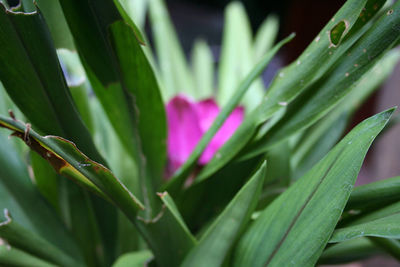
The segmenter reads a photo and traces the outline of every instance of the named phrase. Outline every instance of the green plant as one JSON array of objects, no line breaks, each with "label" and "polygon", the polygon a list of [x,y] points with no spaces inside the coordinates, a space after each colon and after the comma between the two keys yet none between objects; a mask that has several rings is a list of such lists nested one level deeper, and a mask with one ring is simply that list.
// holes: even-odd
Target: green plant
[{"label": "green plant", "polygon": [[[400,1],[391,4],[381,0],[348,0],[298,59],[280,71],[269,87],[265,88],[259,76],[279,49],[295,36],[290,36],[272,47],[278,26],[275,18],[269,17],[253,39],[243,7],[235,2],[227,7],[221,59],[219,63],[218,84],[214,90],[214,67],[209,48],[203,40],[195,44],[191,70],[184,56],[162,0],[135,1],[121,0],[38,0],[36,5],[27,0],[12,9],[5,0],[0,2],[0,78],[5,90],[0,87],[0,126],[9,130],[15,138],[7,139],[5,130],[0,132],[0,207],[5,212],[0,224],[0,265],[6,266],[142,266],[146,262],[154,266],[310,266],[320,263],[348,262],[384,252],[400,259],[399,191],[400,176],[352,189],[364,158],[372,142],[385,126],[395,109],[389,109],[365,120],[342,138],[345,128],[354,112],[390,73],[399,59]],[[171,174],[166,174],[168,162],[167,145],[167,116],[164,106],[178,92],[198,99],[214,97],[222,108],[206,132],[197,140],[188,159]],[[200,164],[199,160],[221,127],[238,105],[245,106],[245,117],[231,138],[219,148],[211,160]],[[148,45],[142,29],[147,7],[154,36],[156,59]]]}]

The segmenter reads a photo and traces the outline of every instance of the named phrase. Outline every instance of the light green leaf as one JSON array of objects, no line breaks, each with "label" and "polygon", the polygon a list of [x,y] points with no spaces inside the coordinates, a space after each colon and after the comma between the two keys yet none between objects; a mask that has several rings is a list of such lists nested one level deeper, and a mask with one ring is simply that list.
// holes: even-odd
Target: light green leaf
[{"label": "light green leaf", "polygon": [[390,109],[374,116],[364,121],[357,126],[316,165],[304,176],[295,183],[264,210],[240,240],[234,256],[234,266],[281,266],[288,263],[303,266],[313,266],[322,252],[339,219],[350,194],[365,155],[371,143],[387,122],[394,110]]},{"label": "light green leaf", "polygon": [[144,25],[146,16],[146,13],[148,5],[148,0],[134,0],[136,1],[128,0],[119,0],[122,6],[126,11],[126,12],[131,18],[138,27],[139,29],[143,30]]},{"label": "light green leaf", "polygon": [[201,99],[209,98],[214,96],[214,61],[213,57],[212,52],[207,44],[204,40],[197,40],[195,42],[192,54],[192,63],[193,75],[196,89],[195,94],[196,98]]},{"label": "light green leaf", "polygon": [[36,2],[40,9],[46,21],[48,26],[54,42],[54,46],[57,48],[63,48],[73,50],[75,49],[72,36],[67,24],[59,2],[60,1],[48,0],[37,0]]},{"label": "light green leaf", "polygon": [[[217,101],[223,106],[227,104],[236,91],[237,86],[248,74],[254,66],[262,58],[253,58],[252,43],[252,35],[250,23],[245,11],[244,6],[239,2],[232,2],[225,8],[225,17],[224,28],[218,76]],[[247,112],[250,112],[261,100],[264,94],[263,82],[259,79],[254,82],[250,87],[247,94],[243,98],[242,102],[244,103]]]},{"label": "light green leaf", "polygon": [[259,28],[256,34],[253,47],[254,53],[254,60],[256,60],[260,58],[272,48],[278,33],[279,27],[279,21],[277,16],[273,15],[269,15],[262,23]]},{"label": "light green leaf", "polygon": [[191,96],[195,96],[195,92],[194,81],[178,38],[173,26],[172,22],[169,17],[167,9],[163,0],[149,0],[149,9],[150,21],[153,33],[155,48],[159,63],[160,73],[164,91],[162,93],[164,101],[167,101],[178,93],[184,93]]},{"label": "light green leaf", "polygon": [[121,256],[118,259],[112,266],[113,267],[141,267],[145,266],[148,261],[152,258],[152,254],[151,252],[147,250],[142,250],[144,251],[140,251],[128,253]]},{"label": "light green leaf", "polygon": [[240,231],[248,221],[257,204],[259,196],[261,192],[266,170],[266,163],[264,162],[257,171],[235,196],[229,204],[202,236],[198,244],[193,248],[185,259],[181,266],[189,267],[190,266],[221,266],[225,259],[230,249],[234,243]]}]

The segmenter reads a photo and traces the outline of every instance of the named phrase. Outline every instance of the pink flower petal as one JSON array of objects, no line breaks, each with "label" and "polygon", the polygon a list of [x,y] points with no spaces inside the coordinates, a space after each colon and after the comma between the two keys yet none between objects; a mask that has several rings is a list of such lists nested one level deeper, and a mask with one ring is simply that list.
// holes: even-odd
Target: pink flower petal
[{"label": "pink flower petal", "polygon": [[[220,109],[215,101],[211,98],[195,103],[183,95],[179,95],[171,99],[166,108],[168,127],[168,137],[167,148],[169,162],[168,165],[167,176],[172,175],[188,158],[204,133],[209,129],[220,111]],[[243,107],[237,107],[231,114],[217,133],[212,140],[201,156],[198,163],[203,166],[210,161],[216,152],[232,135],[241,123],[244,116],[244,111]]]},{"label": "pink flower petal", "polygon": [[195,104],[183,95],[179,95],[170,100],[170,101],[167,105],[166,109],[168,125],[168,134],[167,149],[169,161],[169,168],[168,172],[172,173],[180,167],[186,160],[188,158],[203,134],[199,124],[199,120]]},{"label": "pink flower petal", "polygon": [[[212,158],[216,152],[232,135],[241,123],[243,119],[244,115],[244,107],[238,107],[234,109],[234,110],[214,137],[209,144],[203,153],[198,162],[203,165],[207,164]],[[199,114],[198,114],[202,128],[204,134],[210,127],[217,116],[220,110],[213,99],[208,99],[203,101],[197,104]]]},{"label": "pink flower petal", "polygon": [[209,98],[196,103],[196,107],[200,121],[200,126],[203,132],[203,134],[210,128],[213,122],[219,113],[220,109],[217,104],[213,99]]}]

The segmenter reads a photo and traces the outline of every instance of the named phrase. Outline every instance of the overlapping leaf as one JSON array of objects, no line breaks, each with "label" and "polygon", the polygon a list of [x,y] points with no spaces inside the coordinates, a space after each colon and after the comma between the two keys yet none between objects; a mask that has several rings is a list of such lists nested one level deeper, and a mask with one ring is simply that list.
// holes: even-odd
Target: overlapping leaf
[{"label": "overlapping leaf", "polygon": [[244,227],[250,218],[250,216],[255,208],[261,191],[265,175],[266,167],[266,163],[264,162],[259,169],[237,194],[229,204],[213,223],[202,236],[197,245],[192,249],[183,262],[182,266],[221,266],[240,232]]},{"label": "overlapping leaf", "polygon": [[235,253],[234,266],[281,266],[289,262],[296,265],[307,266],[313,266],[322,252],[341,215],[346,202],[349,197],[363,159],[372,141],[385,125],[393,111],[392,109],[376,115],[364,121],[355,128],[311,170],[271,204],[266,208],[247,231],[239,243]]},{"label": "overlapping leaf", "polygon": [[[214,157],[198,176],[206,178],[215,172],[234,158],[252,138],[261,124],[265,123],[266,120],[276,115],[278,111],[283,111],[290,102],[310,85],[323,76],[329,68],[330,68],[341,58],[345,58],[347,49],[352,46],[367,29],[366,25],[368,22],[379,9],[385,1],[378,0],[360,1],[350,0],[345,3],[341,9],[337,12],[329,23],[322,29],[320,33],[298,59],[280,72],[274,80],[262,102],[257,109],[250,115],[227,143],[219,150],[218,157]],[[347,30],[343,32],[340,44],[335,47],[330,45],[329,35],[332,29],[339,22],[344,20],[347,22]],[[374,39],[375,45],[385,50],[390,44],[383,45],[386,39]],[[391,26],[387,26],[386,30],[390,30]],[[319,61],[319,65],[314,63]],[[382,45],[378,44],[381,40]]]}]

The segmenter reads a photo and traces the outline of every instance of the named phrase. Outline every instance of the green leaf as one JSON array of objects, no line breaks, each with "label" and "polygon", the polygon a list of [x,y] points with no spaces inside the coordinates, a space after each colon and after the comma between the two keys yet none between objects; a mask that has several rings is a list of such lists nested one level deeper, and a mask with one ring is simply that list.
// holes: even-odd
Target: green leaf
[{"label": "green leaf", "polygon": [[117,261],[111,266],[113,267],[141,267],[145,266],[148,261],[152,258],[152,254],[150,251],[146,250],[142,250],[142,251],[133,252],[125,254],[119,257]]},{"label": "green leaf", "polygon": [[[347,52],[349,55],[343,58],[319,80],[313,84],[299,97],[290,104],[283,118],[272,128],[267,132],[258,137],[256,141],[246,149],[247,156],[254,155],[265,152],[270,146],[286,138],[295,132],[308,126],[320,118],[330,110],[342,99],[352,91],[357,89],[357,81],[375,65],[378,61],[393,45],[396,40],[400,38],[397,29],[391,26],[400,22],[400,18],[384,14]],[[384,72],[375,76],[386,76]],[[400,11],[400,4],[396,4],[398,10]]]},{"label": "green leaf", "polygon": [[[202,236],[198,244],[193,248],[185,259],[181,266],[221,266],[229,251],[237,237],[240,231],[249,220],[251,215],[255,208],[259,198],[264,180],[266,168],[266,163],[264,162],[250,180],[246,183],[220,215]],[[203,256],[207,254],[207,258]]]},{"label": "green leaf", "polygon": [[7,209],[12,212],[14,220],[20,225],[29,231],[38,235],[49,243],[56,247],[64,253],[69,255],[78,261],[82,262],[82,257],[72,236],[67,231],[64,225],[55,212],[43,199],[32,183],[30,179],[25,165],[13,149],[6,137],[0,134],[0,140],[1,144],[0,151],[0,166],[2,166],[2,170],[0,173],[0,210]]},{"label": "green leaf", "polygon": [[[239,162],[232,162],[207,179],[199,183],[195,183],[184,191],[177,200],[177,203],[181,212],[189,226],[193,231],[197,232],[202,229],[212,219],[222,212],[223,210],[246,182],[250,178],[249,175],[254,172],[264,159],[262,156],[245,161]],[[203,204],[207,202],[207,206]]]},{"label": "green leaf", "polygon": [[194,46],[192,54],[192,66],[194,79],[196,90],[195,90],[197,99],[201,99],[209,98],[214,95],[214,61],[211,49],[204,40],[196,40]]},{"label": "green leaf", "polygon": [[[120,4],[116,7],[112,1],[95,1],[91,0],[87,2],[62,0],[61,4],[74,37],[80,55],[87,74],[95,92],[116,132],[127,150],[135,161],[138,167],[143,199],[148,219],[153,216],[152,212],[159,207],[151,207],[158,203],[155,199],[155,189],[160,181],[165,159],[165,145],[163,141],[166,135],[164,110],[157,84],[151,68],[140,46],[132,28],[133,22],[123,14],[119,14]],[[148,120],[152,121],[155,131],[150,131]],[[122,17],[126,19],[125,24]],[[131,52],[126,54],[126,50]]]},{"label": "green leaf", "polygon": [[371,209],[381,207],[392,203],[400,200],[400,176],[399,176],[356,187],[354,189],[352,193],[346,206],[345,210],[356,209]]},{"label": "green leaf", "polygon": [[91,133],[93,134],[94,128],[92,114],[90,109],[89,102],[90,85],[86,77],[86,75],[79,59],[79,55],[74,51],[63,49],[58,49],[57,52],[59,58],[65,75],[66,75],[66,80],[72,96],[78,110],[83,120]]},{"label": "green leaf", "polygon": [[390,109],[374,116],[362,122],[355,128],[316,165],[304,176],[295,183],[266,208],[246,232],[236,248],[234,259],[234,266],[281,266],[289,262],[296,265],[307,266],[314,265],[326,244],[339,219],[350,194],[365,155],[374,138],[382,129],[394,110]]},{"label": "green leaf", "polygon": [[[307,48],[297,60],[282,70],[272,83],[267,93],[267,96],[260,105],[258,109],[258,120],[262,122],[269,118],[278,110],[282,109],[309,85],[315,82],[331,68],[347,51],[359,38],[365,32],[366,26],[362,29],[383,4],[385,0],[367,0],[359,1],[351,0],[346,2],[328,23],[320,32],[312,43]],[[330,42],[329,33],[339,25],[342,25],[343,20],[346,30],[340,33],[336,41],[339,44],[336,46]],[[371,8],[368,12],[371,16],[364,16],[360,17],[364,8],[370,7],[370,3],[376,3],[378,8],[376,9]],[[319,62],[319,64],[314,63]]]},{"label": "green leaf", "polygon": [[163,205],[159,213],[153,218],[149,220],[138,217],[138,226],[141,231],[144,238],[148,243],[159,266],[179,266],[188,252],[196,245],[197,241],[190,232],[182,218],[173,201],[169,196],[167,192],[162,193],[157,193],[163,203]]},{"label": "green leaf", "polygon": [[59,189],[58,180],[59,178],[54,170],[45,160],[35,153],[31,152],[30,156],[34,179],[35,184],[37,188],[40,192],[53,207],[58,211],[60,211],[59,198]]},{"label": "green leaf", "polygon": [[330,243],[340,242],[361,236],[369,236],[388,237],[392,237],[389,235],[394,235],[398,234],[398,230],[399,226],[395,223],[400,213],[400,202],[395,203],[379,209],[372,212],[362,213],[360,215],[349,218],[343,221],[335,231],[331,238]]},{"label": "green leaf", "polygon": [[[400,50],[392,50],[385,55],[372,69],[365,73],[362,77],[348,94],[341,102],[311,127],[305,130],[294,149],[292,157],[292,165],[295,169],[294,179],[301,177],[307,171],[322,157],[329,151],[342,135],[348,123],[349,119],[359,107],[379,86],[392,73],[395,66],[400,58]],[[388,124],[384,130],[388,128]],[[301,125],[300,129],[304,128]]]},{"label": "green leaf", "polygon": [[74,50],[74,45],[72,36],[67,24],[59,2],[60,1],[46,0],[37,0],[36,2],[40,9],[46,21],[48,26],[54,42],[54,46],[57,48],[63,48],[67,49]]},{"label": "green leaf", "polygon": [[136,1],[124,0],[120,0],[120,2],[122,6],[126,11],[126,12],[140,29],[143,30],[145,22],[146,17],[146,13],[148,5],[148,0],[140,0]]},{"label": "green leaf", "polygon": [[38,235],[33,233],[21,226],[16,223],[11,217],[11,216],[6,208],[4,211],[4,217],[0,223],[0,238],[8,244],[15,248],[20,249],[31,254],[56,265],[65,266],[84,266],[81,262],[77,261],[72,257],[50,243]]},{"label": "green leaf", "polygon": [[[219,151],[220,158],[214,157],[202,171],[198,176],[205,178],[213,174],[236,156],[254,136],[257,131],[268,119],[272,120],[280,112],[284,112],[288,103],[303,91],[311,84],[318,80],[328,69],[334,65],[336,61],[342,57],[344,58],[346,50],[366,31],[368,25],[365,26],[371,17],[367,17],[359,18],[358,14],[362,11],[367,1],[350,0],[334,15],[334,21],[345,19],[349,22],[350,29],[356,22],[358,26],[344,36],[344,41],[337,47],[328,49],[329,45],[329,41],[326,33],[336,24],[331,20],[315,39],[297,60],[280,72],[271,85],[267,93],[262,102],[255,111],[248,115],[246,119],[235,133],[222,147]],[[384,2],[381,0],[369,0],[370,3],[379,3]],[[379,10],[371,10],[370,15],[374,14]],[[315,62],[320,62],[320,64],[315,64]]]},{"label": "green leaf", "polygon": [[[240,2],[232,2],[225,8],[225,19],[220,61],[219,63],[218,82],[217,99],[221,106],[226,105],[235,93],[234,89],[248,74],[259,60],[259,58],[253,58],[252,43],[252,35],[250,23],[243,6]],[[247,113],[254,108],[260,101],[264,94],[264,88],[261,80],[256,80],[250,87],[247,94],[243,98]]]},{"label": "green leaf", "polygon": [[[304,132],[303,137],[299,141],[297,146],[293,149],[291,161],[294,171],[293,179],[296,180],[301,177],[317,163],[322,157],[326,155],[329,151],[341,138],[347,126],[349,118],[349,114],[344,109],[343,113],[338,116],[338,112],[335,112],[329,113],[315,124]],[[340,107],[337,107],[338,111]]]},{"label": "green leaf", "polygon": [[371,241],[366,238],[358,238],[351,240],[336,244],[326,249],[322,254],[318,261],[318,264],[340,264],[352,262],[364,259],[374,255],[380,254],[383,252],[374,246]]},{"label": "green leaf", "polygon": [[149,0],[149,9],[150,21],[153,33],[156,53],[159,60],[160,75],[164,90],[162,93],[164,101],[167,101],[178,93],[184,93],[188,95],[195,96],[195,89],[193,79],[182,48],[172,23],[169,17],[167,9],[163,0]]},{"label": "green leaf", "polygon": [[[157,82],[156,78],[150,65],[139,44],[135,38],[131,29],[128,25],[121,21],[110,25],[110,37],[119,63],[122,79],[126,87],[133,97],[132,101],[134,106],[137,110],[137,125],[140,138],[140,144],[146,159],[147,168],[151,175],[155,189],[159,185],[164,174],[164,169],[166,161],[166,117],[164,107]],[[126,51],[131,51],[131,53],[126,53]]]},{"label": "green leaf", "polygon": [[272,48],[278,33],[279,27],[279,20],[277,16],[273,15],[269,15],[262,23],[259,28],[256,34],[253,47],[254,53],[254,58],[256,61],[259,57],[260,58]]},{"label": "green leaf", "polygon": [[[104,162],[94,145],[87,129],[83,123],[75,107],[63,76],[51,38],[43,17],[39,11],[29,13],[13,12],[7,9],[0,3],[0,41],[2,49],[0,51],[0,78],[10,97],[32,123],[42,133],[58,135],[72,140],[87,154],[99,162]],[[21,73],[25,74],[21,78]]]},{"label": "green leaf", "polygon": [[400,239],[400,227],[399,223],[400,217],[400,213],[397,213],[378,219],[372,221],[341,228],[335,230],[329,242],[334,243],[341,242],[359,237],[365,236],[369,236]]},{"label": "green leaf", "polygon": [[373,243],[381,248],[390,255],[392,256],[399,261],[400,259],[400,243],[399,241],[395,239],[391,239],[375,237],[369,237],[369,238]]},{"label": "green leaf", "polygon": [[351,194],[346,206],[345,210],[356,209],[371,209],[381,207],[392,203],[400,200],[399,191],[400,193],[400,176],[391,178],[368,184],[355,187]]},{"label": "green leaf", "polygon": [[53,267],[58,266],[33,256],[25,252],[10,246],[8,246],[4,244],[0,244],[0,263],[4,266],[13,266],[17,267],[34,266],[49,267]]},{"label": "green leaf", "polygon": [[[185,180],[193,169],[202,153],[208,144],[230,114],[238,104],[252,83],[262,72],[280,48],[285,44],[294,38],[294,34],[292,34],[277,44],[271,51],[267,53],[238,86],[238,87],[234,94],[218,115],[209,129],[203,136],[187,160],[176,172],[166,185],[165,188],[173,195],[183,184]],[[219,152],[217,152],[215,157],[220,157]],[[202,181],[198,176],[197,182]]]},{"label": "green leaf", "polygon": [[54,136],[41,136],[33,130],[26,127],[22,122],[0,116],[0,126],[14,131],[13,135],[18,137],[25,141],[27,145],[50,163],[57,172],[70,178],[79,184],[103,197],[119,207],[128,215],[131,219],[136,212],[143,209],[143,205],[135,198],[117,178],[115,178],[109,170],[100,164],[90,159],[79,150],[74,143],[60,137]]}]

